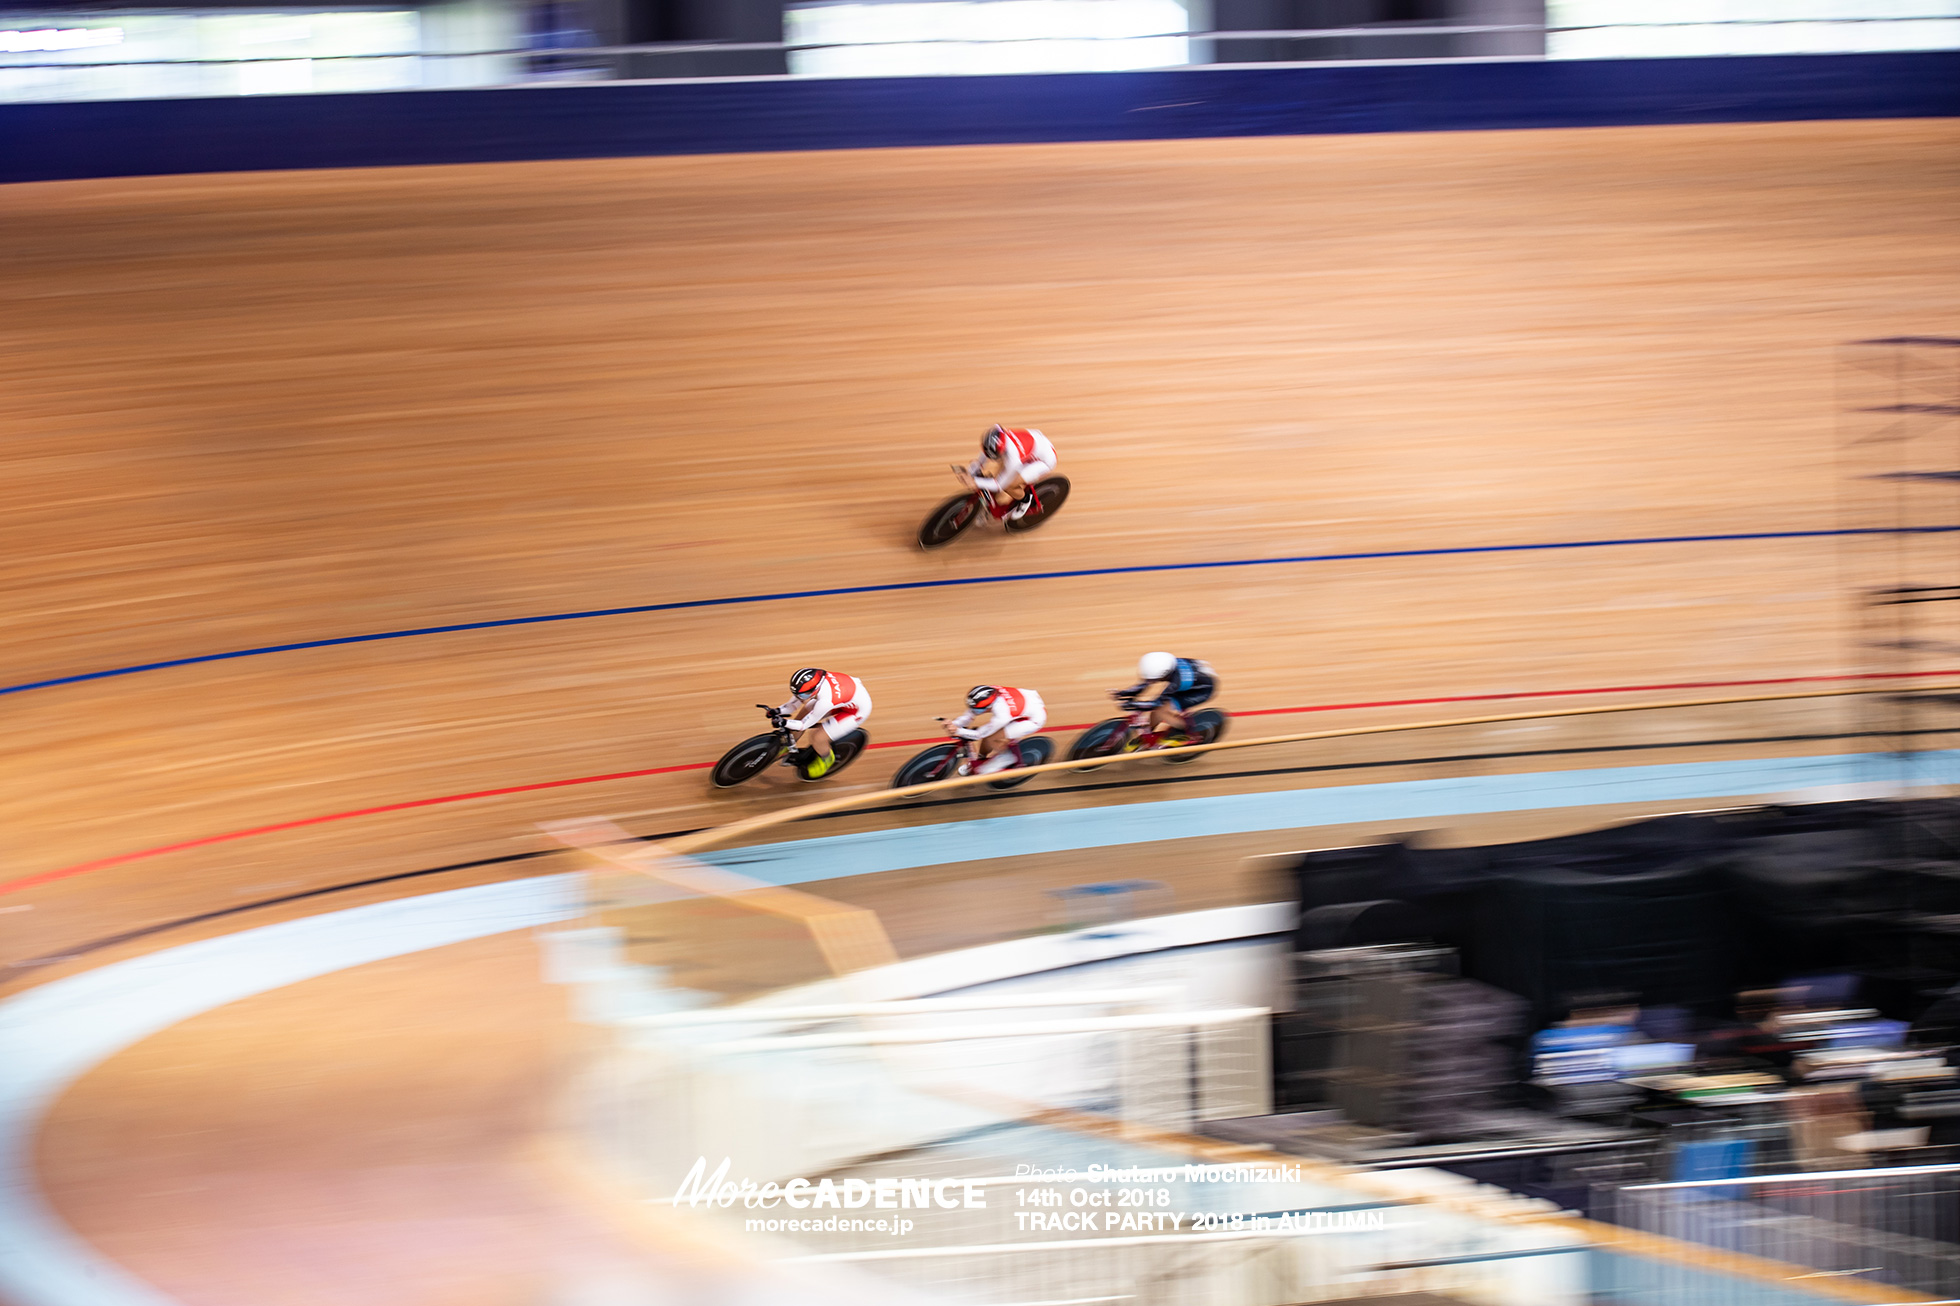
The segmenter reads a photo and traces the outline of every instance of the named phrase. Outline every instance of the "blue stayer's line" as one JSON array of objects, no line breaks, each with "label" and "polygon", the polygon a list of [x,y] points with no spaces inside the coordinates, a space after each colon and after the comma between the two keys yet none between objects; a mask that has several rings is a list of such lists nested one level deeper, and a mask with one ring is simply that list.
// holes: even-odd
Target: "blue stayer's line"
[{"label": "blue stayer's line", "polygon": [[126,676],[144,672],[287,652],[452,633],[708,607],[751,604],[800,599],[1055,579],[1309,563],[1671,544],[1814,538],[1880,534],[1940,533],[1960,531],[1960,524],[1895,530],[1875,528],[1766,532],[1569,541],[1527,544],[1447,547],[1126,566],[904,582],[690,600],[426,627],[264,646],[127,666],[0,687],[0,695]]},{"label": "blue stayer's line", "polygon": [[978,860],[1092,849],[1170,840],[1364,822],[1454,817],[1473,814],[1641,802],[1677,803],[1818,789],[1878,780],[1923,785],[1960,783],[1960,749],[1914,754],[1907,763],[1888,755],[1859,754],[1690,763],[1426,780],[1187,799],[983,819],[811,839],[701,854],[699,859],[777,886]]}]

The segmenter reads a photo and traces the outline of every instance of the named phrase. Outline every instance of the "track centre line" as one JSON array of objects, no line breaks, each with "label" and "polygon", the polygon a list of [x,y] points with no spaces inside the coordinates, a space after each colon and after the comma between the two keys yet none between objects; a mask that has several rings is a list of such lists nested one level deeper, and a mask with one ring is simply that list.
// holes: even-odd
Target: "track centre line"
[{"label": "track centre line", "polygon": [[[41,872],[0,884],[1,895],[108,868],[178,852],[265,835],[356,818],[532,792],[706,769],[713,763],[701,762],[554,780],[401,801],[241,829],[133,851]],[[1888,679],[1905,679],[1960,675],[1959,669],[1869,673],[1650,684],[1415,698],[1234,711],[1233,718],[1323,712],[1401,706],[1420,706],[1558,697]],[[939,741],[939,737],[882,742],[870,745],[870,750],[921,746]],[[1046,732],[1087,729],[1088,723],[1046,726]]]},{"label": "track centre line", "polygon": [[1443,547],[1124,566],[902,582],[690,600],[461,623],[303,641],[164,660],[1,686],[0,695],[121,677],[151,671],[311,649],[387,641],[442,634],[711,607],[754,604],[801,599],[1059,579],[1313,563],[1585,549],[1645,545],[1755,541],[1899,534],[1960,532],[1960,524],[1894,530],[1882,528],[1833,529],[1604,539],[1520,544]]}]

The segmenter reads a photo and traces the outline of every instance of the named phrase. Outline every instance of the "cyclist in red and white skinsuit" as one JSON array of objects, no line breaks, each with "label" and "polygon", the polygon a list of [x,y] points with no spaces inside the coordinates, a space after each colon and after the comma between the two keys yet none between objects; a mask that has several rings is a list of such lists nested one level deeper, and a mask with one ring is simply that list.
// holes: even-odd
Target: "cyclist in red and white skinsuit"
[{"label": "cyclist in red and white skinsuit", "polygon": [[790,685],[795,696],[777,710],[786,716],[785,727],[799,734],[798,745],[810,756],[799,772],[807,780],[818,780],[835,766],[835,754],[830,743],[866,724],[873,704],[865,684],[847,675],[807,666],[793,674]]},{"label": "cyclist in red and white skinsuit", "polygon": [[1036,429],[1009,428],[995,423],[983,436],[981,457],[969,465],[968,471],[977,487],[993,493],[996,506],[1019,500],[1008,516],[1017,520],[1035,504],[1028,488],[1054,471],[1058,460],[1054,446],[1042,432]]},{"label": "cyclist in red and white skinsuit", "polygon": [[1030,689],[982,685],[969,690],[966,700],[969,710],[945,723],[947,734],[977,741],[980,760],[973,772],[983,775],[1000,770],[1018,761],[1018,750],[1006,746],[1041,730],[1046,720],[1045,705],[1039,694]]}]

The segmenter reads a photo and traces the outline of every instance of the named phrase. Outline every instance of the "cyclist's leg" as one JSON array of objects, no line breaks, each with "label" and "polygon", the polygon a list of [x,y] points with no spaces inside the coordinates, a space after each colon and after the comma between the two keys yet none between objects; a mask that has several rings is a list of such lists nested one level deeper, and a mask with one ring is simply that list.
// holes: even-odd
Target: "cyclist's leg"
[{"label": "cyclist's leg", "polygon": [[1150,728],[1155,734],[1162,736],[1174,731],[1182,731],[1185,727],[1185,716],[1178,703],[1179,696],[1166,694],[1152,711],[1150,719]]},{"label": "cyclist's leg", "polygon": [[[1159,708],[1153,714],[1153,727],[1162,732],[1174,731],[1189,732],[1188,713],[1208,700],[1216,693],[1216,680],[1205,680],[1188,690],[1165,695]],[[1167,719],[1161,722],[1158,715],[1168,713]]]},{"label": "cyclist's leg", "polygon": [[1025,467],[1021,471],[1001,480],[992,498],[997,506],[1003,506],[1017,502],[1027,494],[1027,484],[1024,478]]},{"label": "cyclist's leg", "polygon": [[834,764],[834,755],[823,722],[798,734],[786,761],[806,779],[817,778],[827,773]]},{"label": "cyclist's leg", "polygon": [[834,741],[860,728],[869,715],[869,696],[860,690],[860,695],[834,712],[802,736],[812,751],[805,767],[806,774],[811,778],[818,778],[827,773],[835,764]]},{"label": "cyclist's leg", "polygon": [[1013,746],[1020,740],[1037,732],[1046,721],[1044,715],[1018,718],[982,742],[993,746],[989,754],[976,769],[978,773],[989,773],[1004,769],[1018,761],[1018,749]]},{"label": "cyclist's leg", "polygon": [[1052,472],[1053,468],[1051,463],[1036,461],[1023,464],[1011,489],[1012,494],[1017,503],[1016,514],[1029,510],[1032,506],[1032,487]]},{"label": "cyclist's leg", "polygon": [[799,737],[798,746],[790,755],[789,761],[804,780],[815,780],[827,775],[836,765],[836,754],[831,745],[831,734],[826,730],[827,721],[811,728]]}]

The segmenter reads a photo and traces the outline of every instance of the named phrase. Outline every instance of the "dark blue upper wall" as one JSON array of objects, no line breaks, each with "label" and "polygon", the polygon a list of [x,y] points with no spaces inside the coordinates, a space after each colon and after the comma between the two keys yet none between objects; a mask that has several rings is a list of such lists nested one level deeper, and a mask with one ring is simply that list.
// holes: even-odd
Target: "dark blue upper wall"
[{"label": "dark blue upper wall", "polygon": [[1191,69],[1156,72],[912,79],[720,81],[276,97],[0,105],[0,182],[173,173],[927,145],[1960,115],[1960,51],[1852,55],[1605,61],[1448,62],[1422,65]]}]

